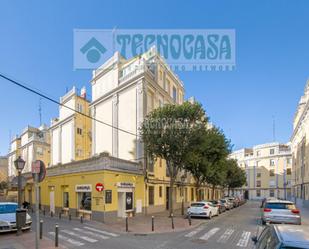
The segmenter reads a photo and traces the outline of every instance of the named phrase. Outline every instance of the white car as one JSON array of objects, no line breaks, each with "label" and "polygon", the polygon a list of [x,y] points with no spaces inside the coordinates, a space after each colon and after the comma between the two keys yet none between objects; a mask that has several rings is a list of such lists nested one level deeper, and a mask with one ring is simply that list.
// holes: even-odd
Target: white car
[{"label": "white car", "polygon": [[[17,203],[9,202],[1,202],[0,205],[0,233],[4,232],[15,231],[17,230],[16,225],[16,210],[18,207]],[[22,230],[26,230],[31,228],[32,221],[31,217],[27,212],[26,217],[26,223],[24,227],[22,227]]]},{"label": "white car", "polygon": [[214,216],[218,216],[219,214],[219,208],[215,205],[208,201],[199,201],[201,202],[197,202],[191,203],[191,204],[187,211],[187,215],[193,217],[206,217],[210,219]]}]

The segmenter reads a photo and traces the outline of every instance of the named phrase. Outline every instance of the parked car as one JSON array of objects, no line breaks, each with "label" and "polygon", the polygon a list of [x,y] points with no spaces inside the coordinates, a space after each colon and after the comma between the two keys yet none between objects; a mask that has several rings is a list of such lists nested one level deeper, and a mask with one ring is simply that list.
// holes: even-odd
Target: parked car
[{"label": "parked car", "polygon": [[[16,223],[16,210],[18,206],[17,203],[9,202],[1,202],[0,205],[0,233],[4,232],[15,231],[17,230]],[[31,228],[32,220],[29,214],[27,212],[26,217],[26,223],[22,230],[26,230]]]},{"label": "parked car", "polygon": [[221,202],[221,200],[214,200],[210,202],[215,205],[219,208],[219,214],[220,214],[226,211],[226,207],[225,207],[224,203]]},{"label": "parked car", "polygon": [[221,199],[220,201],[225,205],[226,209],[227,210],[231,210],[233,207],[233,203],[231,202],[227,199]]},{"label": "parked car", "polygon": [[266,201],[263,207],[261,216],[262,224],[264,225],[267,223],[276,223],[293,224],[300,225],[301,223],[301,217],[299,209],[297,209],[294,203],[290,201],[278,200],[268,200],[270,201]]},{"label": "parked car", "polygon": [[210,219],[214,216],[219,215],[219,208],[215,205],[213,204],[209,201],[199,201],[201,202],[197,202],[191,203],[191,204],[187,211],[187,215],[189,215],[192,217],[206,217]]},{"label": "parked car", "polygon": [[233,207],[235,208],[239,206],[239,204],[236,198],[234,197],[227,197],[228,200],[233,203]]},{"label": "parked car", "polygon": [[280,225],[276,225],[266,226],[262,232],[259,237],[255,236],[252,239],[255,244],[256,249],[272,248],[281,249],[285,248],[296,249],[309,249],[309,231],[308,227],[300,226],[296,230],[294,225]]}]

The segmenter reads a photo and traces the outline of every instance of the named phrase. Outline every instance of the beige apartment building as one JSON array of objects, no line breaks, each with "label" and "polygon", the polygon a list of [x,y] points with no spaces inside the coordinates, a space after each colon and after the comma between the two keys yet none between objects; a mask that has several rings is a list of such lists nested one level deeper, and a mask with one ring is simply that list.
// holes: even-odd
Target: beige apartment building
[{"label": "beige apartment building", "polygon": [[8,154],[8,175],[10,179],[14,176],[16,176],[16,172],[14,162],[20,155],[25,161],[25,165],[23,173],[31,172],[31,166],[33,161],[38,160],[42,160],[47,167],[50,163],[50,141],[48,129],[47,125],[43,125],[38,128],[30,126],[28,126],[23,130],[21,135],[13,138],[10,145],[10,150]]},{"label": "beige apartment building", "polygon": [[309,206],[309,147],[308,143],[309,131],[309,112],[308,114],[309,106],[309,80],[305,87],[304,91],[304,95],[300,98],[294,118],[293,125],[293,133],[291,137],[291,145],[293,160],[293,193],[296,200],[304,205]]},{"label": "beige apartment building", "polygon": [[246,172],[247,178],[247,184],[241,188],[237,189],[237,194],[243,195],[246,199],[261,199],[267,197],[275,197],[285,199],[291,199],[292,195],[291,191],[292,183],[292,158],[290,144],[270,143],[257,145],[252,148],[246,148],[235,151],[229,157],[238,160],[239,167],[243,168]]},{"label": "beige apartment building", "polygon": [[89,102],[86,97],[86,89],[82,87],[80,94],[77,91],[76,87],[74,87],[59,99],[61,104],[59,107],[59,117],[52,119],[50,128],[51,144],[51,165],[64,164],[89,158],[91,155],[91,142],[92,138],[91,125],[91,119],[86,116],[90,116],[89,107]]}]

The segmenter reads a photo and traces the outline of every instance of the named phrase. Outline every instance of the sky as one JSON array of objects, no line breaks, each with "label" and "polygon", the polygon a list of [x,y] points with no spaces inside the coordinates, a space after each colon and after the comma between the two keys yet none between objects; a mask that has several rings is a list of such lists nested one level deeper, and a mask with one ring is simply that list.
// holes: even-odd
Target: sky
[{"label": "sky", "polygon": [[[297,105],[309,75],[309,20],[308,15],[309,1],[286,1],[282,0],[236,1],[175,1],[171,0],[141,1],[68,1],[59,0],[47,1],[26,1],[0,0],[0,72],[43,92],[56,99],[65,94],[66,90],[75,85],[79,88],[86,86],[89,94],[90,88],[91,70],[73,70],[73,29],[236,29],[236,67],[235,71],[219,72],[178,72],[179,76],[184,83],[187,97],[194,96],[202,103],[212,122],[223,130],[236,149],[273,141],[273,120],[275,120],[275,139],[280,142],[287,143],[292,133],[292,124]],[[26,125],[38,126],[40,121],[38,108],[40,100],[38,96],[19,88],[0,78],[0,156],[8,153],[10,137],[20,133]],[[45,100],[41,101],[43,122],[49,125],[51,118],[58,116],[58,106]]]}]

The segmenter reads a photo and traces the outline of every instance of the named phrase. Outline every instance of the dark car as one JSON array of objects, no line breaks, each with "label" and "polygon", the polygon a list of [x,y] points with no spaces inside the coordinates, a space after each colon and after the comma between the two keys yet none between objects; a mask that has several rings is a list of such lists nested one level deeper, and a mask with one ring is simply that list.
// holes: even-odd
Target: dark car
[{"label": "dark car", "polygon": [[220,214],[226,211],[226,206],[224,205],[225,204],[220,201],[222,200],[214,200],[210,202],[212,203],[218,207],[219,209],[219,214]]},{"label": "dark car", "polygon": [[274,225],[266,226],[262,232],[259,237],[255,236],[252,239],[255,244],[256,249],[272,248],[281,249],[309,249],[309,231],[308,227],[302,226],[298,226],[296,229],[294,225],[286,225],[280,224],[282,225]]}]

